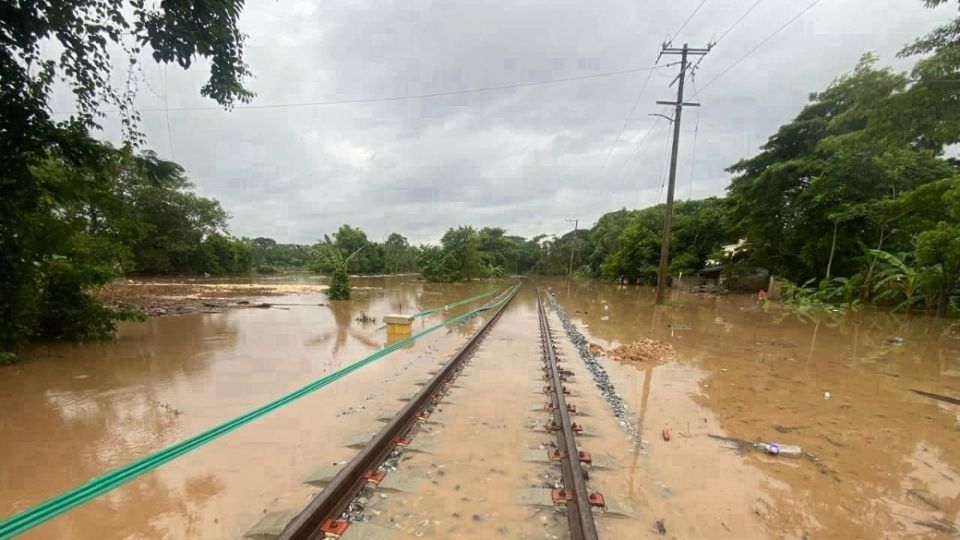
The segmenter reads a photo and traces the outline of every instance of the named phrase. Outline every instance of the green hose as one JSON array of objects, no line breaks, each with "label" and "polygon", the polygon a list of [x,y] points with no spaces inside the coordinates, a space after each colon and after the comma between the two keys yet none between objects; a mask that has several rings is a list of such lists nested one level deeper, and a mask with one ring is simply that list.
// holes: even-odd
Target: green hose
[{"label": "green hose", "polygon": [[393,352],[440,328],[453,324],[500,305],[513,295],[521,285],[517,284],[505,294],[486,305],[449,320],[437,324],[382,349],[371,355],[247,413],[187,439],[165,449],[130,463],[98,477],[22,512],[0,521],[0,540],[12,538],[127,482],[260,417],[342,378],[356,370]]},{"label": "green hose", "polygon": [[[456,302],[437,307],[424,309],[414,314],[414,318],[420,318],[438,311],[442,311],[465,304],[470,303],[493,294],[497,292],[497,289],[492,289],[481,294],[468,298],[463,299]],[[386,329],[386,325],[382,325],[375,330],[379,330]]]}]

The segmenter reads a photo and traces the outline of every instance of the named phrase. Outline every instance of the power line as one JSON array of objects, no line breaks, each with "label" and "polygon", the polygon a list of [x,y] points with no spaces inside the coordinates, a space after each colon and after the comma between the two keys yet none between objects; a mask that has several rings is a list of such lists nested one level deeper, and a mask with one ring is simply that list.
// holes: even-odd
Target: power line
[{"label": "power line", "polygon": [[604,171],[609,162],[611,156],[621,139],[623,134],[639,104],[645,90],[655,70],[651,70],[639,91],[636,98],[615,139],[605,156],[604,161],[597,173],[597,178]]},{"label": "power line", "polygon": [[[625,160],[619,171],[614,177],[615,179],[619,179],[623,177],[623,173],[627,170],[632,161],[639,155],[641,150],[645,144],[650,139],[653,134],[655,139],[654,131],[659,134],[658,126],[663,118],[657,115],[655,122],[637,142],[633,154]],[[662,110],[666,111],[666,107]]]},{"label": "power line", "polygon": [[[696,108],[696,115],[695,128],[692,146],[690,173],[690,180],[688,186],[687,202],[691,200],[692,192],[692,188],[695,170],[696,160],[696,152],[699,127],[700,108]],[[694,78],[691,74],[691,83],[693,87],[695,95],[697,94],[697,89]]]},{"label": "power line", "polygon": [[671,140],[668,136],[665,140],[664,152],[662,156],[660,169],[659,171],[658,178],[660,182],[654,207],[655,206],[659,205],[661,195],[662,195],[664,186],[666,182],[668,174],[668,163],[670,155],[671,145]]},{"label": "power line", "polygon": [[680,33],[687,25],[703,6],[707,0],[702,0],[697,6],[691,13],[684,22],[681,26],[669,39],[671,40],[680,34]]},{"label": "power line", "polygon": [[714,46],[718,43],[737,26],[754,10],[763,0],[756,0],[756,2],[749,7],[743,14],[714,41]]},{"label": "power line", "polygon": [[700,90],[704,90],[760,48],[808,11],[820,3],[823,0],[815,0],[809,5],[765,38],[745,54],[700,88]]},{"label": "power line", "polygon": [[165,63],[162,68],[163,70],[162,75],[163,101],[166,127],[170,157],[171,161],[175,161],[172,133],[170,122],[168,100],[167,68],[167,64]]},{"label": "power line", "polygon": [[614,151],[618,145],[643,95],[644,91],[648,85],[653,74],[658,68],[673,66],[678,62],[662,65],[655,65],[653,70],[650,71],[639,91],[636,99],[621,127],[614,141],[606,153],[603,164],[595,175],[597,178],[605,170]]},{"label": "power line", "polygon": [[[233,110],[252,110],[292,108],[352,104],[404,101],[406,100],[470,94],[475,93],[557,84],[568,82],[615,76],[654,70],[658,65],[641,67],[547,80],[482,87],[471,89],[391,96],[334,100],[257,105],[236,105]],[[194,107],[151,108],[139,109],[139,112],[154,112],[177,111],[189,112],[200,111],[217,111],[225,109],[219,106],[198,106]],[[78,111],[54,111],[54,115],[73,114]],[[103,113],[114,113],[118,110],[107,110]]]},{"label": "power line", "polygon": [[[719,37],[710,44],[711,47],[715,46],[722,40],[748,16],[763,0],[756,0],[737,20],[721,33]],[[700,65],[706,57],[702,55],[695,65],[690,69],[691,77],[699,69]],[[699,97],[698,91],[695,86],[694,91],[694,97],[697,98]],[[698,120],[699,118],[699,110],[698,112]]]}]

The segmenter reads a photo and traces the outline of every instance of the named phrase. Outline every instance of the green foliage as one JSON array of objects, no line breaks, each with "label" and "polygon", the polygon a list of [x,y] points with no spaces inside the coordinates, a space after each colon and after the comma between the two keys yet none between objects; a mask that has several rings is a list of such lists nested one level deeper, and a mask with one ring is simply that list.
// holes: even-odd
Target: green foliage
[{"label": "green foliage", "polygon": [[351,291],[350,287],[349,276],[345,269],[341,267],[335,270],[332,275],[330,287],[327,291],[327,295],[330,300],[349,300],[351,296]]},{"label": "green foliage", "polygon": [[109,338],[115,331],[117,321],[140,319],[138,313],[128,309],[118,309],[108,308],[89,294],[89,288],[105,284],[114,275],[109,269],[101,267],[80,266],[66,259],[57,259],[45,265],[43,287],[39,301],[37,322],[34,331],[36,336],[48,339],[84,340]]},{"label": "green foliage", "polygon": [[215,233],[206,237],[203,241],[200,248],[200,271],[214,275],[235,275],[248,273],[252,270],[253,258],[251,247],[241,240],[234,239]]},{"label": "green foliage", "polygon": [[[121,126],[126,138],[139,142],[133,88],[115,88],[111,83],[113,68],[111,53],[122,49],[132,69],[143,46],[149,46],[157,62],[175,62],[184,67],[201,58],[210,61],[210,78],[200,92],[226,106],[253,96],[241,85],[248,72],[242,59],[243,37],[236,26],[242,2],[167,2],[149,7],[140,1],[79,0],[75,2],[11,3],[0,10],[0,21],[5,39],[0,40],[0,210],[0,354],[33,337],[87,337],[105,335],[122,314],[99,306],[87,293],[108,275],[125,269],[137,257],[131,245],[148,234],[133,215],[119,188],[128,178],[131,152],[116,152],[89,137],[104,104],[115,106],[121,111]],[[54,81],[65,83],[74,95],[78,112],[65,122],[57,123],[51,117],[50,98]]]},{"label": "green foliage", "polygon": [[808,311],[820,309],[835,309],[840,306],[849,309],[859,308],[860,302],[856,295],[860,286],[853,279],[838,277],[827,280],[823,280],[815,287],[811,286],[814,280],[810,280],[799,286],[794,285],[788,281],[780,281],[781,295],[786,306],[801,311]]},{"label": "green foliage", "polygon": [[416,269],[416,251],[413,247],[409,245],[407,238],[397,233],[391,233],[383,244],[383,270],[394,273],[410,272]]},{"label": "green foliage", "polygon": [[[661,205],[629,213],[621,211],[605,215],[591,231],[591,238],[596,240],[598,248],[594,250],[594,258],[598,252],[609,252],[599,265],[599,274],[607,279],[652,285],[656,283],[659,261],[665,206]],[[721,245],[733,242],[736,238],[727,232],[727,216],[726,203],[717,197],[696,201],[679,202],[675,205],[672,232],[670,274],[674,275],[691,272],[703,268]],[[621,231],[615,241],[611,238],[613,230]],[[621,230],[618,224],[625,222]]]},{"label": "green foliage", "polygon": [[252,239],[243,239],[250,247],[254,265],[259,273],[274,273],[282,269],[300,269],[308,267],[311,257],[312,247],[296,244],[280,244],[271,238],[260,237]]}]

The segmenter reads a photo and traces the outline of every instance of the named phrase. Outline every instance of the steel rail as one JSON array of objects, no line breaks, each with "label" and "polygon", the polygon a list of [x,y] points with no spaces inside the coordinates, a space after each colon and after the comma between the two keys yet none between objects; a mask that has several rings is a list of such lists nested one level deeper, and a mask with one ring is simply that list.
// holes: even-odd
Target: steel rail
[{"label": "steel rail", "polygon": [[519,289],[518,285],[508,292],[509,296],[483,325],[395,416],[373,438],[369,443],[346,464],[323,490],[285,528],[277,540],[316,540],[324,538],[327,530],[337,530],[342,533],[350,523],[339,519],[356,495],[389,456],[398,443],[403,441],[419,419],[425,409],[442,398],[445,388],[498,319]]},{"label": "steel rail", "polygon": [[591,496],[587,490],[581,463],[581,454],[578,450],[575,438],[575,428],[564,395],[564,382],[553,345],[549,324],[539,290],[537,295],[543,351],[545,359],[554,418],[554,424],[547,428],[555,431],[563,484],[563,488],[554,497],[556,502],[566,502],[566,513],[572,540],[599,540],[592,510]]}]

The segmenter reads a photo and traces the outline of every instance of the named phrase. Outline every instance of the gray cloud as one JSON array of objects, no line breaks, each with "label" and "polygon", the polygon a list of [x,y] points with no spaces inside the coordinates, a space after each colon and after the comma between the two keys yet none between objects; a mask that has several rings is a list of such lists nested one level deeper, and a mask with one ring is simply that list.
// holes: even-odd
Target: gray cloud
[{"label": "gray cloud", "polygon": [[[637,110],[604,168],[605,159],[648,73],[643,72],[540,86],[393,102],[233,111],[177,111],[163,112],[143,113],[149,147],[184,164],[202,194],[217,197],[232,214],[231,231],[240,236],[271,236],[281,241],[311,242],[345,222],[361,227],[376,239],[398,230],[415,242],[437,240],[446,228],[460,224],[504,227],[514,234],[560,233],[569,228],[564,218],[578,217],[585,227],[607,211],[662,202],[669,130],[663,121],[650,133],[657,99],[672,99],[674,88],[667,87],[678,68],[665,66],[652,73]],[[666,34],[678,28],[700,0],[678,0],[668,4],[646,0],[595,2],[567,1],[457,2],[453,1],[249,2],[240,24],[249,37],[247,60],[256,76],[249,85],[257,92],[256,105],[441,92],[584,75],[651,65]],[[685,110],[676,197],[721,195],[730,179],[724,168],[755,151],[777,126],[797,114],[809,95],[853,67],[862,53],[874,49],[885,63],[904,70],[910,63],[895,59],[896,49],[946,18],[948,9],[926,10],[919,0],[825,0],[699,95],[703,110]],[[765,0],[706,57],[691,89],[702,87],[807,4],[784,0]],[[162,107],[164,92],[170,107],[209,106],[198,94],[206,73],[202,64],[188,71],[156,66],[146,59],[143,69],[147,84],[138,101],[143,108]],[[701,46],[725,30],[752,4],[753,0],[709,0],[674,42]],[[115,118],[104,124],[104,137],[117,138]],[[58,106],[69,108],[67,97],[60,92]]]}]

